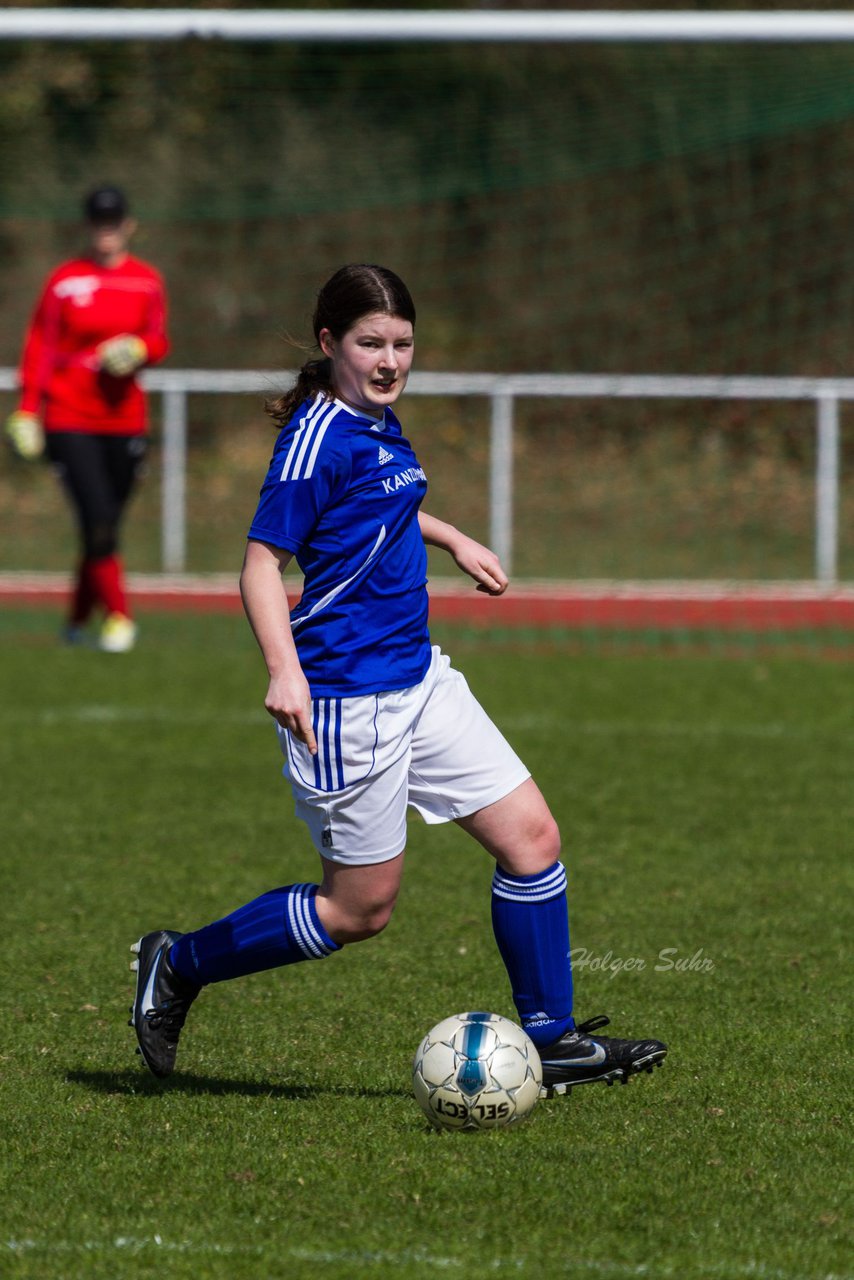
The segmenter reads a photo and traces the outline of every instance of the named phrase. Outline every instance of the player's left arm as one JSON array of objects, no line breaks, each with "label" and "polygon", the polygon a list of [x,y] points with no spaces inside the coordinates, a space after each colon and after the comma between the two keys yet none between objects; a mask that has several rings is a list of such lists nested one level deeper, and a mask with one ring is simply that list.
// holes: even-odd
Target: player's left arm
[{"label": "player's left arm", "polygon": [[45,443],[41,414],[45,391],[54,371],[58,335],[61,322],[60,305],[53,286],[54,281],[52,276],[44,288],[31,318],[25,337],[19,370],[19,380],[21,391],[18,407],[5,422],[5,434],[7,443],[16,456],[27,461],[34,461],[43,455]]},{"label": "player's left arm", "polygon": [[167,315],[168,305],[164,282],[161,276],[155,272],[153,276],[153,285],[149,301],[144,331],[139,335],[145,344],[146,350],[145,364],[150,365],[160,362],[168,353],[170,346],[167,330]]},{"label": "player's left arm", "polygon": [[95,353],[98,367],[113,376],[123,378],[132,376],[141,368],[158,362],[168,353],[169,345],[166,329],[166,297],[162,279],[153,272],[144,320],[139,333],[122,332],[99,343]]},{"label": "player's left arm", "polygon": [[438,547],[448,552],[461,570],[473,578],[479,591],[495,596],[503,595],[509,581],[497,555],[488,548],[469,537],[453,526],[421,510],[418,517],[422,538],[426,544]]}]

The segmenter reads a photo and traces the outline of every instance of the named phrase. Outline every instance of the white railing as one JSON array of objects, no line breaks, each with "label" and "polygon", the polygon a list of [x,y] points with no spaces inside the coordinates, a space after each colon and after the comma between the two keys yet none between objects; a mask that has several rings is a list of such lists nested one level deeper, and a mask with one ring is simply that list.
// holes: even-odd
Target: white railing
[{"label": "white railing", "polygon": [[[550,374],[420,373],[410,376],[406,394],[437,396],[480,396],[490,400],[489,528],[491,545],[508,569],[513,565],[513,424],[515,399],[532,397],[745,400],[812,402],[815,408],[816,453],[815,482],[814,574],[820,586],[832,587],[838,580],[840,466],[839,404],[854,400],[854,378],[832,378]],[[162,438],[161,515],[162,568],[168,572],[180,572],[186,566],[186,465],[188,398],[192,393],[249,394],[266,398],[292,383],[293,371],[157,369],[145,373],[143,380],[149,391],[162,395]],[[12,390],[17,383],[14,369],[0,368],[0,390]]]},{"label": "white railing", "polygon": [[303,42],[337,42],[500,41],[540,43],[622,42],[626,41],[829,42],[854,40],[854,15],[849,11],[679,11],[477,10],[306,10],[140,9],[110,8],[59,8],[5,7],[0,13],[0,39],[108,40],[205,40]]}]

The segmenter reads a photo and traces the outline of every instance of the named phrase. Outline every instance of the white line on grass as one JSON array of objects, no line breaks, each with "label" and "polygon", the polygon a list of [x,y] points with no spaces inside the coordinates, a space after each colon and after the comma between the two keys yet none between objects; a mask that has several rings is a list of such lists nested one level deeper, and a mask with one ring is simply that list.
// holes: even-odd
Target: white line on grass
[{"label": "white line on grass", "polygon": [[[421,1249],[394,1251],[321,1250],[277,1245],[231,1245],[213,1241],[167,1240],[156,1234],[150,1237],[117,1236],[111,1239],[78,1242],[28,1238],[5,1241],[4,1251],[13,1255],[70,1253],[135,1254],[151,1250],[167,1253],[227,1256],[236,1255],[263,1257],[268,1248],[275,1248],[277,1256],[319,1265],[341,1266],[348,1264],[399,1267],[415,1263],[432,1270],[468,1270],[471,1260],[433,1254]],[[835,1273],[802,1273],[767,1266],[764,1262],[729,1263],[721,1261],[699,1263],[703,1276],[717,1276],[724,1280],[852,1280],[852,1276]],[[581,1273],[659,1278],[684,1275],[684,1266],[659,1262],[632,1264],[606,1260],[573,1258],[572,1274]],[[523,1271],[529,1266],[528,1259],[496,1258],[478,1260],[479,1267],[497,1271]],[[542,1260],[530,1260],[531,1269],[540,1272]]]},{"label": "white line on grass", "polygon": [[227,725],[240,726],[272,724],[271,717],[263,710],[249,710],[241,712],[189,711],[163,707],[135,707],[105,704],[94,704],[57,708],[47,708],[37,711],[5,711],[0,714],[0,723],[20,723],[48,727],[69,723],[88,724],[144,724],[151,723],[193,726]]},{"label": "white line on grass", "polygon": [[[594,720],[580,721],[552,716],[547,713],[526,713],[519,716],[499,716],[501,728],[511,732],[528,732],[545,729],[559,731],[564,737],[581,736],[637,735],[642,737],[707,739],[711,737],[751,740],[820,740],[836,742],[842,745],[854,743],[854,732],[832,730],[805,730],[796,725],[782,723],[729,725],[720,723],[686,722],[647,722],[624,720]],[[181,710],[159,706],[136,707],[113,704],[86,704],[57,708],[45,708],[38,711],[12,710],[0,711],[0,724],[26,724],[47,727],[63,724],[159,724],[195,726],[225,725],[241,727],[272,723],[269,715],[261,709],[228,712]]]},{"label": "white line on grass", "polygon": [[780,723],[730,725],[712,722],[654,722],[619,720],[574,721],[570,718],[552,716],[540,713],[531,713],[518,716],[500,716],[501,729],[523,732],[545,729],[559,732],[565,737],[586,736],[634,735],[644,737],[706,739],[710,737],[755,740],[811,740],[820,739],[842,743],[854,743],[854,734],[849,731],[823,730],[805,730],[796,725]]}]

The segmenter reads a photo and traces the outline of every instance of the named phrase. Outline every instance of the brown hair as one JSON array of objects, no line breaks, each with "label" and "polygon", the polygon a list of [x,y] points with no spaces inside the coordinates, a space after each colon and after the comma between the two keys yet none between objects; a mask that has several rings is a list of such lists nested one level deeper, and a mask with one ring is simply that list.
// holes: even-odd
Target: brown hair
[{"label": "brown hair", "polygon": [[[350,264],[340,268],[326,283],[319,292],[313,319],[313,332],[316,345],[322,330],[328,329],[336,340],[340,339],[364,316],[376,313],[398,317],[415,324],[416,313],[412,298],[404,282],[390,269],[371,264]],[[308,360],[304,363],[292,388],[282,396],[267,402],[265,408],[279,427],[286,425],[299,405],[319,392],[331,398],[333,394],[331,378],[332,367],[329,357]]]}]

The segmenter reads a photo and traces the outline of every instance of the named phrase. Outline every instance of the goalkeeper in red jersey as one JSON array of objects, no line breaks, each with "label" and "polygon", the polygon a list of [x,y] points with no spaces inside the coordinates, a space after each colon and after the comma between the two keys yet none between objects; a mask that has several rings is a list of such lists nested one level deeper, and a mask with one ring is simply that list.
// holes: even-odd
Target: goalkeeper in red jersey
[{"label": "goalkeeper in red jersey", "polygon": [[29,460],[46,453],[72,501],[80,528],[81,555],[66,631],[69,642],[84,640],[86,623],[95,615],[101,616],[99,647],[112,653],[131,650],[136,638],[119,551],[120,523],[146,453],[146,396],[136,377],[139,370],[162,359],[168,351],[165,290],[157,270],[130,254],[128,246],[136,226],[123,191],[106,185],[91,192],[83,204],[90,241],[86,253],[56,268],[47,279],[26,334],[20,368],[21,398],[5,429],[12,451]]}]

